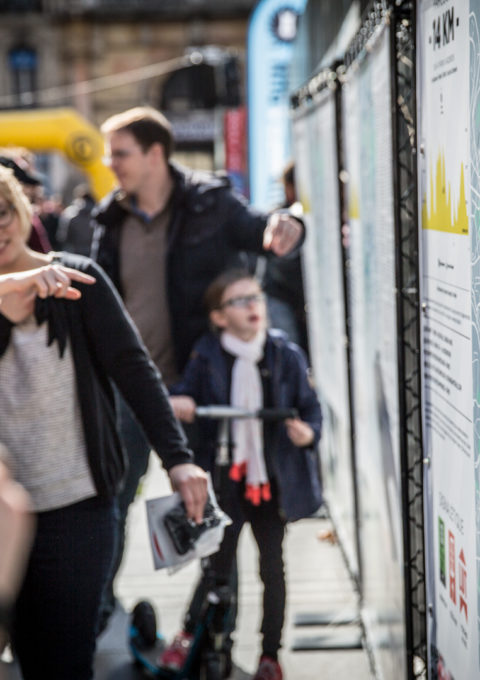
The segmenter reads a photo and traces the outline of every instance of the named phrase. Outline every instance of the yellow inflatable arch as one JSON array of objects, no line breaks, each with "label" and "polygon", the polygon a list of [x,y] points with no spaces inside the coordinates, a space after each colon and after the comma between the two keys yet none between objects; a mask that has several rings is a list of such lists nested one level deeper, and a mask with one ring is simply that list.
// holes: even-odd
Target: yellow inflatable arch
[{"label": "yellow inflatable arch", "polygon": [[103,164],[104,144],[100,132],[73,109],[67,108],[57,108],[55,109],[45,109],[4,111],[0,112],[0,146],[12,145],[25,147],[33,151],[47,152],[56,150],[61,152],[87,175],[94,196],[98,201],[115,186],[115,178],[111,170]]}]

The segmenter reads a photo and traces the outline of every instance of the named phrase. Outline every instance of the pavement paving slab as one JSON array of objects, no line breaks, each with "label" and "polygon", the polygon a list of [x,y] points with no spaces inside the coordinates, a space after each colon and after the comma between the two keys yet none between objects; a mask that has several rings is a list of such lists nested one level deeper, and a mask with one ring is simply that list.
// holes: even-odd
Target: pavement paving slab
[{"label": "pavement paving slab", "polygon": [[[280,655],[285,680],[371,680],[373,676],[366,651],[361,647],[361,629],[357,619],[358,599],[338,545],[321,539],[320,534],[332,529],[330,521],[324,518],[312,518],[289,525],[285,543],[287,582],[287,606],[283,645]],[[170,493],[168,481],[157,460],[152,456],[148,472],[130,512],[125,556],[115,586],[119,606],[109,626],[99,639],[94,680],[138,680],[144,676],[135,666],[127,646],[128,614],[139,599],[149,599],[158,613],[160,630],[167,640],[171,639],[181,625],[182,617],[199,574],[198,564],[190,564],[171,575],[165,570],[155,571],[149,547],[145,507],[145,500]],[[234,670],[230,680],[248,680],[256,670],[260,649],[259,629],[262,589],[258,576],[257,549],[249,529],[245,527],[240,538],[238,555],[239,569],[239,607],[233,652]],[[0,679],[3,671],[5,680],[22,680],[14,663],[0,663]],[[322,649],[314,649],[319,643]]]}]

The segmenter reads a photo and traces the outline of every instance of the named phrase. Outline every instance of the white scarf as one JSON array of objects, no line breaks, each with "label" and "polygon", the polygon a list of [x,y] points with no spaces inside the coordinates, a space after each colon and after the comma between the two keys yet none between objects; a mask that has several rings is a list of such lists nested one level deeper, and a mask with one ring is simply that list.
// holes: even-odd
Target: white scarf
[{"label": "white scarf", "polygon": [[[245,496],[255,505],[260,504],[261,500],[270,500],[270,490],[263,451],[263,423],[258,419],[233,420],[232,426],[233,452],[233,462],[230,472],[230,476],[237,481],[246,476],[246,491]],[[257,365],[263,356],[266,334],[264,330],[258,333],[252,340],[246,342],[225,331],[220,335],[220,341],[223,348],[236,357],[232,370],[230,402],[232,406],[243,408],[253,411],[263,408],[263,391],[260,373]]]}]

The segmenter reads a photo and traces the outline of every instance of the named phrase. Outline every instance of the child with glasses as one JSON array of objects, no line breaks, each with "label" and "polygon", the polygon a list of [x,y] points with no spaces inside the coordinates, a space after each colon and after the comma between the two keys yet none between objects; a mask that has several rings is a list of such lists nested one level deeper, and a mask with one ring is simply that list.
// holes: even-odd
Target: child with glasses
[{"label": "child with glasses", "polygon": [[[321,497],[316,448],[320,437],[321,413],[316,394],[309,382],[305,357],[299,347],[289,342],[281,331],[267,329],[265,297],[256,279],[243,270],[231,270],[219,276],[207,289],[205,300],[213,331],[203,336],[195,346],[181,382],[172,389],[171,402],[176,416],[185,422],[193,422],[197,405],[228,404],[250,410],[273,407],[298,409],[299,417],[280,422],[267,422],[251,419],[232,421],[231,436],[230,490],[220,496],[220,504],[234,521],[227,529],[219,552],[212,557],[204,576],[214,573],[217,584],[228,584],[241,530],[245,522],[249,522],[260,553],[260,576],[264,585],[261,658],[254,680],[282,680],[282,671],[278,659],[284,616],[286,592],[282,546],[286,522],[310,516],[320,507]],[[195,628],[195,596],[182,631],[162,655],[160,663],[173,668],[181,668],[191,645]],[[202,420],[199,424],[201,435],[195,451],[197,464],[210,471],[214,469],[218,423]]]}]

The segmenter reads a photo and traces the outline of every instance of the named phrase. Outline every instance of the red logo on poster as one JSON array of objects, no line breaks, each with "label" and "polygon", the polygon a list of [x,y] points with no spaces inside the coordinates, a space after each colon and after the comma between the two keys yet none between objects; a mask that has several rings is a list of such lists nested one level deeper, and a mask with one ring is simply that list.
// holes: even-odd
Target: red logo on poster
[{"label": "red logo on poster", "polygon": [[450,530],[448,533],[449,557],[449,585],[450,597],[453,603],[456,604],[456,583],[455,560],[455,538],[452,532]]},{"label": "red logo on poster", "polygon": [[440,654],[439,657],[437,664],[437,680],[452,680],[452,677],[448,670],[446,669],[444,661],[442,656]]},{"label": "red logo on poster", "polygon": [[459,553],[459,601],[460,613],[464,609],[466,622],[468,620],[468,610],[466,598],[467,596],[467,575],[466,564],[463,549]]},{"label": "red logo on poster", "polygon": [[247,183],[247,113],[245,107],[232,109],[225,112],[224,123],[225,161],[225,167],[230,177],[234,189],[247,197],[248,192]]}]

